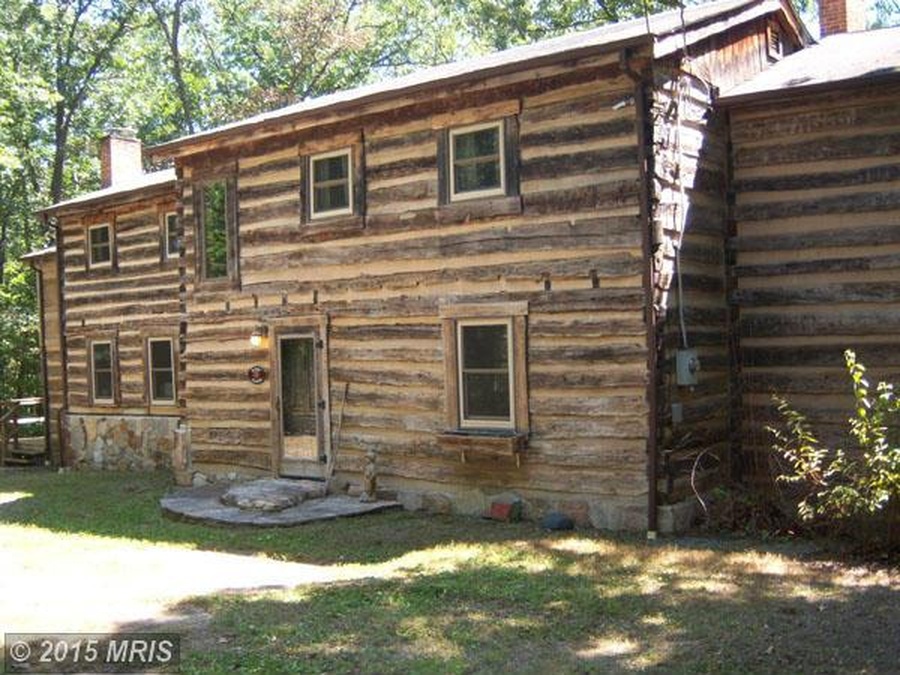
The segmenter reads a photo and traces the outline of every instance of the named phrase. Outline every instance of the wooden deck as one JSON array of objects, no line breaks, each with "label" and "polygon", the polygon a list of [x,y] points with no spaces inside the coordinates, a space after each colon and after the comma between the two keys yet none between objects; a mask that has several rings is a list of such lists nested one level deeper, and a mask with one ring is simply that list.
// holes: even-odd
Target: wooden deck
[{"label": "wooden deck", "polygon": [[8,465],[31,465],[41,463],[47,454],[46,438],[43,432],[43,426],[46,420],[43,414],[43,399],[35,397],[9,400],[0,402],[0,467]]}]

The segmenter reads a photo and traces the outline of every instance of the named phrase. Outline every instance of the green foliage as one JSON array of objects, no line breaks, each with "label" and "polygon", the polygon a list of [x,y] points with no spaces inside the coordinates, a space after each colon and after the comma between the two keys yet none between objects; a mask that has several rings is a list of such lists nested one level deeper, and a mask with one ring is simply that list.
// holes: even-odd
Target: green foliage
[{"label": "green foliage", "polygon": [[0,285],[0,400],[21,397],[33,394],[40,390],[40,383],[38,331],[38,316],[36,304],[34,274],[29,267],[16,259],[7,263],[5,284]]},{"label": "green foliage", "polygon": [[900,502],[900,401],[890,383],[880,382],[873,390],[865,376],[865,369],[851,349],[844,354],[855,401],[854,415],[848,420],[853,447],[847,450],[825,446],[817,439],[805,417],[782,398],[776,397],[778,409],[784,421],[784,429],[768,427],[775,439],[773,450],[787,461],[790,470],[778,477],[779,481],[795,488],[798,494],[797,509],[802,520],[838,524],[890,513]]}]

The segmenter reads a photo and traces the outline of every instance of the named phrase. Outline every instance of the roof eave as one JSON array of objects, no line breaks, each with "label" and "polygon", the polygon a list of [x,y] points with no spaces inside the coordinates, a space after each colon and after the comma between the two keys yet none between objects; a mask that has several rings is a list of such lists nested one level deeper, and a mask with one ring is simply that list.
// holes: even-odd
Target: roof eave
[{"label": "roof eave", "polygon": [[80,212],[103,205],[119,205],[138,201],[143,198],[157,196],[157,192],[161,194],[171,191],[176,181],[174,176],[169,180],[160,181],[147,185],[137,186],[119,191],[93,197],[78,197],[39,209],[34,212],[36,216],[52,216],[67,215]]},{"label": "roof eave", "polygon": [[525,69],[539,67],[605,53],[612,53],[628,48],[643,45],[652,46],[653,36],[648,33],[599,45],[593,45],[536,57],[518,62],[499,65],[474,72],[464,73],[406,87],[377,92],[367,96],[337,103],[320,109],[306,110],[273,119],[234,124],[222,129],[216,129],[152,146],[145,149],[146,155],[157,160],[189,155],[199,150],[192,149],[216,140],[222,141],[237,140],[249,130],[259,130],[269,126],[273,128],[272,134],[278,133],[277,128],[294,123],[306,117],[314,117],[326,110],[331,113],[339,113],[366,105],[383,102],[401,96],[436,89],[441,89],[463,82],[499,76]]},{"label": "roof eave", "polygon": [[824,82],[818,82],[808,85],[800,85],[787,88],[776,88],[730,96],[723,96],[717,100],[718,104],[724,107],[732,107],[747,104],[752,104],[768,102],[772,100],[780,100],[800,98],[821,93],[825,93],[838,89],[851,89],[886,84],[900,83],[900,71],[888,73],[880,73]]}]

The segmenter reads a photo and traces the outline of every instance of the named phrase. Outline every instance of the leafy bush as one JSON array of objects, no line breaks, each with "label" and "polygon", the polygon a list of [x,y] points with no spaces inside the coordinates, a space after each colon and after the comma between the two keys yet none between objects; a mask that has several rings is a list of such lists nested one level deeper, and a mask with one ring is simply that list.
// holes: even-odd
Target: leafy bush
[{"label": "leafy bush", "polygon": [[872,391],[865,375],[865,369],[851,349],[844,354],[851,381],[855,403],[855,413],[849,420],[849,434],[854,446],[847,450],[825,446],[817,439],[805,417],[793,408],[783,397],[774,397],[784,422],[784,428],[767,427],[776,439],[772,449],[786,461],[789,469],[777,477],[778,482],[792,486],[798,514],[801,520],[808,523],[819,523],[891,546],[898,544],[896,533],[900,512],[900,402],[891,383],[882,382]]}]

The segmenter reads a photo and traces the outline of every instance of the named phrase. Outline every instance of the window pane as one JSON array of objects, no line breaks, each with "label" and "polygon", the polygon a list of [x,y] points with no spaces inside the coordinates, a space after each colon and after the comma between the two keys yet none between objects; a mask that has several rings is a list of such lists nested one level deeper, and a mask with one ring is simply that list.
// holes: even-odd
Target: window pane
[{"label": "window pane", "polygon": [[510,420],[510,397],[508,372],[498,373],[465,373],[463,378],[465,419],[483,419]]},{"label": "window pane", "polygon": [[167,256],[175,256],[179,254],[179,242],[177,236],[177,214],[168,214],[166,217],[166,246]]},{"label": "window pane", "polygon": [[152,399],[158,401],[163,400],[174,401],[174,390],[173,375],[171,370],[152,371]]},{"label": "window pane", "polygon": [[319,183],[325,181],[344,179],[348,177],[349,158],[347,154],[343,155],[313,160],[313,174],[315,183]]},{"label": "window pane", "polygon": [[281,370],[282,408],[284,431],[285,435],[315,435],[317,431],[317,398],[315,380],[315,347],[313,338],[290,338],[281,341]]},{"label": "window pane", "polygon": [[151,367],[155,369],[160,369],[171,368],[172,364],[172,352],[171,341],[167,340],[154,340],[150,342],[150,349]]},{"label": "window pane", "polygon": [[314,193],[314,213],[340,209],[346,209],[349,205],[349,201],[348,188],[346,184],[323,187],[316,187]]},{"label": "window pane", "polygon": [[500,160],[493,160],[466,164],[457,164],[454,168],[454,186],[457,193],[492,189],[501,187],[500,172]]},{"label": "window pane", "polygon": [[463,343],[463,369],[499,369],[508,370],[508,356],[507,325],[474,325],[462,327]]},{"label": "window pane", "polygon": [[110,235],[110,231],[108,226],[91,229],[89,232],[90,242],[90,260],[91,264],[95,264],[109,262],[111,258]]},{"label": "window pane", "polygon": [[226,190],[224,181],[207,185],[203,189],[203,208],[204,268],[205,278],[210,279],[227,277],[227,240],[226,217]]},{"label": "window pane", "polygon": [[112,372],[107,370],[108,371],[95,371],[94,376],[94,398],[98,400],[107,400],[113,398],[112,381]]},{"label": "window pane", "polygon": [[93,353],[93,366],[95,370],[107,370],[111,369],[111,346],[107,343],[97,343],[92,345]]},{"label": "window pane", "polygon": [[454,156],[456,160],[467,159],[475,157],[499,156],[499,127],[494,127],[471,132],[454,135]]}]

